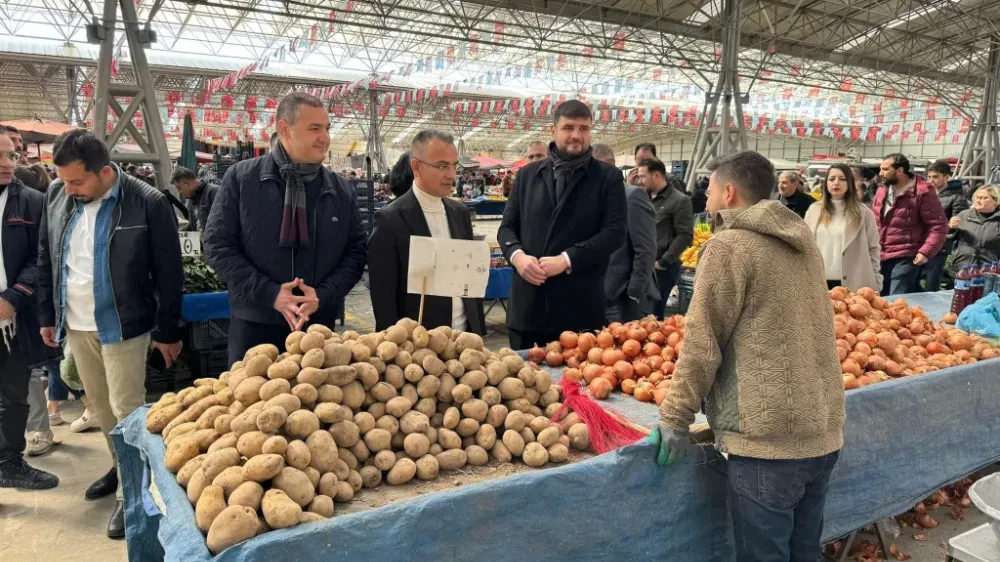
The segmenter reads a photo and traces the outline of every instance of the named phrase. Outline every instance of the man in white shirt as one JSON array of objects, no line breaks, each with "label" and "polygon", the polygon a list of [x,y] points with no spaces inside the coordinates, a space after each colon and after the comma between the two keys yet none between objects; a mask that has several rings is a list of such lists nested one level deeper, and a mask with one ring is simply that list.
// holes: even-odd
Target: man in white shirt
[{"label": "man in white shirt", "polygon": [[[470,211],[463,205],[449,198],[455,180],[459,157],[451,135],[438,131],[426,130],[418,133],[412,142],[410,154],[410,165],[414,175],[413,188],[376,213],[374,230],[369,241],[368,262],[372,301],[377,330],[384,330],[402,318],[418,319],[420,295],[407,293],[407,277],[409,258],[409,239],[411,235],[473,240]],[[481,299],[426,296],[424,307],[423,325],[429,329],[445,325],[460,330],[485,334],[485,317]]]}]

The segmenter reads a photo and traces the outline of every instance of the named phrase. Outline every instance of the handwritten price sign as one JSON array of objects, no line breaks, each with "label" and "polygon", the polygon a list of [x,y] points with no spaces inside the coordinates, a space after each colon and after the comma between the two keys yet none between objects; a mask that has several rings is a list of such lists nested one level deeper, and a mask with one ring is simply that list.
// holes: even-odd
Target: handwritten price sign
[{"label": "handwritten price sign", "polygon": [[182,257],[193,257],[202,255],[201,246],[201,233],[197,232],[179,232],[179,239],[181,247]]}]

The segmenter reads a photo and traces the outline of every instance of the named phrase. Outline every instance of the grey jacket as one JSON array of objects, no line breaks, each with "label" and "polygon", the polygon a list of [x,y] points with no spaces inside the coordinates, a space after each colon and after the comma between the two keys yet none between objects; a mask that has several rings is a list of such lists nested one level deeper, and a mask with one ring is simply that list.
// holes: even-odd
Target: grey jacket
[{"label": "grey jacket", "polygon": [[656,257],[656,225],[654,217],[654,207],[647,193],[640,187],[629,185],[625,187],[627,204],[627,230],[625,243],[611,255],[607,273],[605,279],[605,294],[608,301],[617,299],[624,293],[634,299],[638,299],[640,305],[645,305],[659,298],[654,271],[654,264]]},{"label": "grey jacket", "polygon": [[219,185],[209,182],[205,180],[201,180],[198,190],[193,198],[187,200],[186,205],[188,212],[188,218],[189,222],[184,230],[189,231],[204,231],[210,212],[219,189]]},{"label": "grey jacket", "polygon": [[656,233],[656,260],[663,269],[678,262],[682,253],[692,243],[694,222],[691,198],[676,189],[671,189],[669,182],[667,187],[651,199],[655,211]]}]

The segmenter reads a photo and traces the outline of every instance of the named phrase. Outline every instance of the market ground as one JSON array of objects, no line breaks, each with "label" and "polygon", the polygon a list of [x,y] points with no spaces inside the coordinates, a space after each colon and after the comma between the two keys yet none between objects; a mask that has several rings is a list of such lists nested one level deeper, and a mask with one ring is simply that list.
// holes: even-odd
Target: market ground
[{"label": "market ground", "polygon": [[[62,407],[67,424],[53,428],[58,441],[62,441],[49,454],[30,460],[34,465],[58,475],[61,483],[56,489],[44,491],[21,491],[0,489],[0,561],[7,562],[74,562],[84,560],[107,562],[124,562],[128,560],[124,541],[107,540],[105,533],[107,521],[114,503],[113,497],[91,502],[84,500],[84,489],[110,469],[111,465],[105,441],[96,429],[82,435],[69,432],[68,423],[83,413],[80,402],[69,402]],[[944,559],[944,545],[949,538],[986,522],[986,517],[973,507],[967,513],[964,521],[956,521],[943,509],[933,514],[941,525],[934,529],[917,532],[912,529],[903,529],[901,536],[893,541],[903,553],[911,554],[915,562],[934,562]],[[347,299],[347,328],[364,332],[374,329],[369,293],[364,283],[360,283]],[[497,304],[488,317],[488,346],[495,349],[508,345],[503,309]],[[494,242],[498,221],[475,221],[475,230]],[[926,540],[918,541],[912,537],[921,534]]]}]

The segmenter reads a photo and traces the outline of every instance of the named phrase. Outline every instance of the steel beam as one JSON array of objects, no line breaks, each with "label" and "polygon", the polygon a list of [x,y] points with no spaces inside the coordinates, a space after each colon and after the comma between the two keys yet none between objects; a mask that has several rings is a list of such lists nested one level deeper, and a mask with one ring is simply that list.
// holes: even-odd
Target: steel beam
[{"label": "steel beam", "polygon": [[[706,93],[706,102],[702,115],[686,180],[687,190],[692,191],[698,177],[712,159],[748,149],[742,105],[744,101],[740,91],[738,70],[739,64],[741,16],[742,0],[724,0],[720,16],[722,25],[721,66],[716,85]],[[718,127],[714,124],[718,118]]]},{"label": "steel beam", "polygon": [[1000,89],[1000,34],[991,37],[988,54],[988,72],[985,79],[981,109],[970,130],[963,146],[957,177],[964,179],[983,179],[989,177],[994,166],[1000,165],[1000,125],[998,125],[997,100],[998,89]]},{"label": "steel beam", "polygon": [[367,143],[366,151],[367,155],[370,159],[372,171],[379,173],[387,171],[385,161],[384,148],[381,133],[381,126],[379,115],[379,92],[371,89],[368,93],[368,112]]}]

